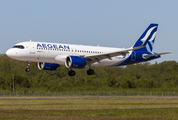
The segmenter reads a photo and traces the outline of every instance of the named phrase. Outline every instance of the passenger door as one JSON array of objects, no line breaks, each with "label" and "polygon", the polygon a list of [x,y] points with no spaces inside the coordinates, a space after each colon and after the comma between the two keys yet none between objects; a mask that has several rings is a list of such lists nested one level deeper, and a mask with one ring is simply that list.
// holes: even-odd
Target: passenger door
[{"label": "passenger door", "polygon": [[30,55],[34,56],[35,54],[35,44],[30,42]]}]

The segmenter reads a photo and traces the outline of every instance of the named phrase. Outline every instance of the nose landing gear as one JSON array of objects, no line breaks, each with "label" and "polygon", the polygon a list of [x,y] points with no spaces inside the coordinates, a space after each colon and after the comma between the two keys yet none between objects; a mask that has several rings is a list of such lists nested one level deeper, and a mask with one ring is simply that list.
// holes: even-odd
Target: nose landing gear
[{"label": "nose landing gear", "polygon": [[30,72],[30,68],[28,67],[30,67],[30,63],[32,62],[28,61],[27,62],[27,68],[25,70],[26,72]]}]

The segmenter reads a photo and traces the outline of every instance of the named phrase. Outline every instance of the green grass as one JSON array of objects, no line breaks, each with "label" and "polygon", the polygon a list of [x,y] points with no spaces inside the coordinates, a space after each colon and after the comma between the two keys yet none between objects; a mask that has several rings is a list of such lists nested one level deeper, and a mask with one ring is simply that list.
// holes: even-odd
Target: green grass
[{"label": "green grass", "polygon": [[82,120],[80,119],[89,120],[96,120],[119,119],[167,119],[174,119],[176,120],[178,117],[178,100],[176,99],[58,99],[44,100],[46,99],[40,100],[19,100],[15,99],[17,100],[0,100],[0,119],[11,119],[15,120],[16,119],[20,120],[29,119],[57,119],[68,120],[72,119],[73,120]]}]

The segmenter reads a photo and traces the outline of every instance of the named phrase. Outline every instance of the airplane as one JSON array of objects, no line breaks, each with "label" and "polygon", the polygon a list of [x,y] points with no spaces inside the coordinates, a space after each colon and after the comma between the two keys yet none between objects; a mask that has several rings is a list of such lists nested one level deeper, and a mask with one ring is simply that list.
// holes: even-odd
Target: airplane
[{"label": "airplane", "polygon": [[84,66],[89,66],[89,70],[88,68],[87,73],[89,75],[93,75],[95,70],[91,69],[91,66],[121,66],[144,62],[159,58],[164,54],[168,54],[171,52],[158,53],[152,52],[158,26],[158,24],[151,23],[140,37],[133,46],[127,49],[123,48],[113,48],[109,47],[91,46],[81,45],[67,44],[59,43],[37,42],[32,42],[31,40],[27,42],[21,42],[16,44],[6,52],[6,55],[13,59],[19,60],[22,61],[27,61],[27,68],[24,70],[29,73],[30,69],[30,63],[33,62],[38,62],[38,68],[41,70],[47,70],[52,71],[57,69],[60,65],[64,65],[68,68],[71,69],[68,73],[69,76],[75,76],[75,71],[72,69],[81,69],[86,67]]}]

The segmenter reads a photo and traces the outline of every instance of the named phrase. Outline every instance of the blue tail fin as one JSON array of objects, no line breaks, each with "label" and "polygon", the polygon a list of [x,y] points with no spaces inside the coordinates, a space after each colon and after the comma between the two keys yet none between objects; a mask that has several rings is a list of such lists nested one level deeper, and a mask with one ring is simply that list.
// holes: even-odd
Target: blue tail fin
[{"label": "blue tail fin", "polygon": [[148,27],[137,41],[133,47],[133,48],[137,47],[141,45],[147,40],[149,41],[147,42],[145,47],[138,50],[141,51],[139,50],[145,51],[152,52],[153,48],[153,46],[155,39],[156,34],[158,26],[158,24],[153,24],[153,23],[148,26]]}]

